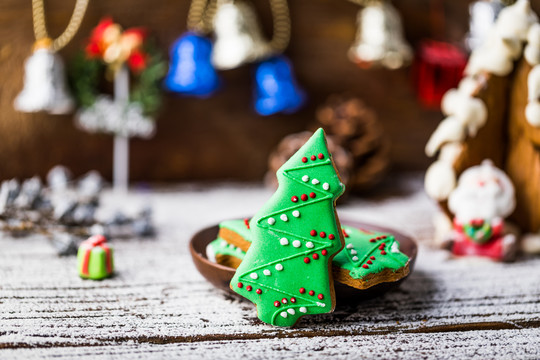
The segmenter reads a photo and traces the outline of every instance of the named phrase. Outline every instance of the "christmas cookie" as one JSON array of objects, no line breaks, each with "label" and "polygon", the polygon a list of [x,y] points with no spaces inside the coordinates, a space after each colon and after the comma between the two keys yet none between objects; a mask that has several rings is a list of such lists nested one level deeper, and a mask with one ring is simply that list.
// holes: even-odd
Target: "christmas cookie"
[{"label": "christmas cookie", "polygon": [[409,257],[399,251],[399,244],[391,234],[370,231],[362,229],[358,229],[348,226],[343,226],[343,233],[345,241],[345,247],[341,252],[337,254],[333,261],[333,270],[335,282],[336,281],[358,289],[366,289],[380,283],[397,281],[408,275],[409,271]]},{"label": "christmas cookie", "polygon": [[[396,282],[409,274],[409,257],[399,250],[400,243],[389,233],[376,232],[344,225],[342,229],[346,244],[345,248],[334,257],[332,264],[333,268],[334,280],[352,287],[363,290],[384,282]],[[239,266],[245,254],[243,250],[223,239],[219,238],[210,243],[207,249],[207,255],[209,259],[219,264],[235,268]],[[252,235],[248,232],[243,233],[245,241],[250,244]],[[225,223],[241,224],[244,220],[233,220]]]},{"label": "christmas cookie", "polygon": [[218,237],[222,238],[227,242],[239,248],[244,251],[248,250],[251,244],[251,239],[252,235],[250,229],[249,219],[245,219],[241,220],[235,219],[237,220],[229,220],[221,222],[219,225],[220,231],[219,229]]},{"label": "christmas cookie", "polygon": [[332,258],[343,248],[343,238],[339,222],[335,209],[335,201],[342,194],[344,189],[328,151],[323,130],[319,129],[296,154],[291,157],[277,172],[279,187],[272,197],[249,222],[253,242],[232,280],[230,285],[233,290],[253,302],[257,307],[258,317],[264,322],[279,326],[293,326],[302,316],[332,312],[335,306],[335,297],[331,267]]},{"label": "christmas cookie", "polygon": [[219,237],[213,241],[207,246],[206,251],[208,259],[216,263],[233,268],[238,268],[243,259],[245,255],[245,251],[234,245]]}]

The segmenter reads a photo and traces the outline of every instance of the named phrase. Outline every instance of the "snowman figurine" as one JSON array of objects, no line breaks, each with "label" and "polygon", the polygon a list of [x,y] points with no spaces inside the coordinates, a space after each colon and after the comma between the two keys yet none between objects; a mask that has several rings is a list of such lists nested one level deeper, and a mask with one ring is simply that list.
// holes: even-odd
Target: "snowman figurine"
[{"label": "snowman figurine", "polygon": [[481,165],[469,168],[460,176],[457,187],[452,192],[449,197],[448,206],[450,210],[454,215],[452,239],[449,243],[449,247],[454,255],[461,256],[479,256],[486,257],[499,261],[513,261],[517,248],[515,235],[505,232],[505,226],[504,219],[512,213],[515,207],[515,194],[513,185],[507,175],[502,171],[494,166],[490,160],[484,160]]}]

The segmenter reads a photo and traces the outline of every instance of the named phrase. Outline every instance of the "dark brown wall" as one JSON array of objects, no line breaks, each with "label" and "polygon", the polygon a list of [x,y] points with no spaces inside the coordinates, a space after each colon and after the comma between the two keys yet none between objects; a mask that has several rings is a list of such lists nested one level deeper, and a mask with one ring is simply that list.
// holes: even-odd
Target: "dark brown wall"
[{"label": "dark brown wall", "polygon": [[[356,13],[360,7],[344,0],[291,0],[292,40],[287,52],[294,64],[298,79],[309,94],[309,104],[299,113],[288,116],[258,117],[251,109],[251,70],[249,66],[221,73],[226,85],[220,93],[210,99],[202,100],[166,95],[163,110],[158,120],[158,133],[151,141],[135,140],[131,142],[131,177],[135,180],[174,180],[231,178],[242,179],[260,179],[265,172],[267,154],[284,135],[304,129],[313,118],[315,109],[329,94],[346,91],[360,97],[376,110],[393,143],[392,158],[397,169],[423,169],[430,163],[423,153],[424,143],[441,118],[440,112],[423,110],[415,99],[409,68],[396,71],[359,69],[347,59],[347,51],[354,38]],[[30,55],[33,38],[30,1],[0,0],[0,178],[23,177],[44,173],[58,162],[67,165],[79,174],[94,168],[110,177],[112,157],[112,139],[105,135],[89,135],[74,128],[71,116],[56,116],[16,113],[11,105],[22,84],[23,60]],[[61,54],[68,62],[101,17],[108,14],[125,27],[143,26],[148,28],[164,51],[184,30],[189,1],[167,0],[92,0],[79,33]],[[438,3],[425,0],[394,1],[403,15],[407,36],[414,45],[423,37],[435,36],[439,31],[429,23],[429,4]],[[459,42],[467,28],[467,1],[445,0],[443,5],[447,15],[443,29],[448,39]],[[47,18],[50,33],[54,36],[63,30],[71,14],[74,1],[46,0]],[[270,33],[271,25],[267,1],[255,0],[265,28]]]}]

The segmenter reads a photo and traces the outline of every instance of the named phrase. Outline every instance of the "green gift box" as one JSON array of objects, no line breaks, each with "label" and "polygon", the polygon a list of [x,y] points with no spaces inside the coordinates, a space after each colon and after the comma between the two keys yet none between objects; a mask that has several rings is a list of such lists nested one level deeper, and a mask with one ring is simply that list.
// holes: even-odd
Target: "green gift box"
[{"label": "green gift box", "polygon": [[80,277],[87,279],[99,280],[111,276],[114,270],[113,251],[106,243],[106,238],[101,235],[96,235],[83,242],[79,247],[77,256],[78,262],[78,269]]}]

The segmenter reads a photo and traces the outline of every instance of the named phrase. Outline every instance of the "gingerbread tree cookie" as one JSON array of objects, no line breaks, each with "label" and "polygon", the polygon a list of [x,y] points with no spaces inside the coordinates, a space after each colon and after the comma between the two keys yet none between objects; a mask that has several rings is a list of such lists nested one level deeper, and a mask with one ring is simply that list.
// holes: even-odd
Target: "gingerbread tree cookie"
[{"label": "gingerbread tree cookie", "polygon": [[257,306],[258,316],[264,322],[279,326],[293,326],[303,315],[327,313],[333,311],[335,304],[335,298],[331,268],[332,259],[343,247],[343,239],[339,222],[335,209],[335,201],[343,193],[344,189],[327,147],[323,130],[319,128],[299,151],[288,160],[277,172],[279,187],[271,198],[250,221],[253,242],[231,282],[231,287],[234,291],[252,301]]}]

